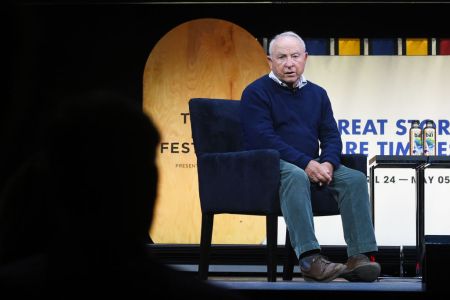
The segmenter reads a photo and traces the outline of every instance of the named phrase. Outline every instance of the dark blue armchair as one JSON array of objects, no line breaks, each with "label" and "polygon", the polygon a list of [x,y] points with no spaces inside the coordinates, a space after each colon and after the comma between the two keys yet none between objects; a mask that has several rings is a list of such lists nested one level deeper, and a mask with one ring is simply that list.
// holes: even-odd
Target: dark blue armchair
[{"label": "dark blue armchair", "polygon": [[[278,193],[280,176],[279,167],[279,151],[269,149],[253,150],[249,151],[243,150],[242,134],[239,115],[239,109],[240,101],[203,98],[194,98],[189,101],[189,106],[192,134],[197,161],[199,188],[202,216],[199,269],[199,278],[206,280],[208,276],[209,262],[214,216],[222,213],[266,216],[267,252],[267,259],[268,281],[276,281],[277,251],[277,220],[281,213]],[[315,216],[338,215],[339,211],[337,204],[328,189],[312,185],[312,208]],[[287,230],[285,248],[287,252],[283,273],[283,280],[292,280],[294,264],[297,259],[290,242],[289,233]],[[342,155],[342,163],[352,168],[357,169],[367,174],[367,157],[363,155]]]}]

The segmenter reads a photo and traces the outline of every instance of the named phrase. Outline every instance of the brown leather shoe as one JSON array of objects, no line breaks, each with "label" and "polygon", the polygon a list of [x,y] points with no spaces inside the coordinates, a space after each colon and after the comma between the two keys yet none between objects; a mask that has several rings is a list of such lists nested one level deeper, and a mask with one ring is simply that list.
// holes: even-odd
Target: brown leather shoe
[{"label": "brown leather shoe", "polygon": [[315,254],[310,256],[303,259],[300,265],[300,270],[302,274],[305,281],[326,282],[332,281],[340,275],[346,269],[344,264],[339,263],[335,263],[331,262],[321,255],[319,254]]},{"label": "brown leather shoe", "polygon": [[381,269],[380,265],[376,262],[371,262],[367,256],[363,254],[359,254],[350,257],[345,264],[347,268],[341,275],[341,277],[349,281],[354,282],[372,282],[376,280],[380,274]]}]

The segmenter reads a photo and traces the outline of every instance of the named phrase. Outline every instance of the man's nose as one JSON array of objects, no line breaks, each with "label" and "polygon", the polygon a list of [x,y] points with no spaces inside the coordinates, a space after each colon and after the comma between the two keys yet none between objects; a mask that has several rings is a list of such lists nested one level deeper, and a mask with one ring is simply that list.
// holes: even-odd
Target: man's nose
[{"label": "man's nose", "polygon": [[292,66],[294,64],[294,60],[293,58],[288,56],[287,58],[286,56],[286,60],[285,65],[288,66]]}]

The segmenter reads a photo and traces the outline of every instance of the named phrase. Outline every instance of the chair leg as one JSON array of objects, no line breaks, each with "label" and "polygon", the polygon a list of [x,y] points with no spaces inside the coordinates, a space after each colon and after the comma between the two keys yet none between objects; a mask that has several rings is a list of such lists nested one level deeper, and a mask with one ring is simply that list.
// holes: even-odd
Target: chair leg
[{"label": "chair leg", "polygon": [[200,259],[198,269],[198,276],[200,280],[206,280],[208,277],[209,265],[210,253],[212,237],[213,226],[214,216],[213,214],[202,214],[201,236],[200,249]]},{"label": "chair leg", "polygon": [[283,269],[283,280],[291,280],[293,279],[293,275],[294,265],[296,263],[297,259],[296,254],[292,246],[290,239],[289,231],[287,229],[286,232],[286,237],[285,248],[286,258]]},{"label": "chair leg", "polygon": [[277,254],[277,237],[278,219],[278,215],[266,215],[266,224],[267,246],[267,269],[268,273],[267,277],[269,282],[276,282]]}]

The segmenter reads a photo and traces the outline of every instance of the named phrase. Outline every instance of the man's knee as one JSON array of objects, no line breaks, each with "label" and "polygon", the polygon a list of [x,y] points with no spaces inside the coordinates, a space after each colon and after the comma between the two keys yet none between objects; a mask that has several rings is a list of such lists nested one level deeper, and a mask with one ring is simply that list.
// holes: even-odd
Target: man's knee
[{"label": "man's knee", "polygon": [[354,186],[363,185],[367,185],[367,177],[365,174],[360,171],[356,170],[352,170],[351,175],[350,177],[349,175],[349,185]]},{"label": "man's knee", "polygon": [[300,168],[295,166],[296,167],[289,168],[289,169],[286,173],[286,179],[299,184],[310,184],[308,176],[304,170]]}]

